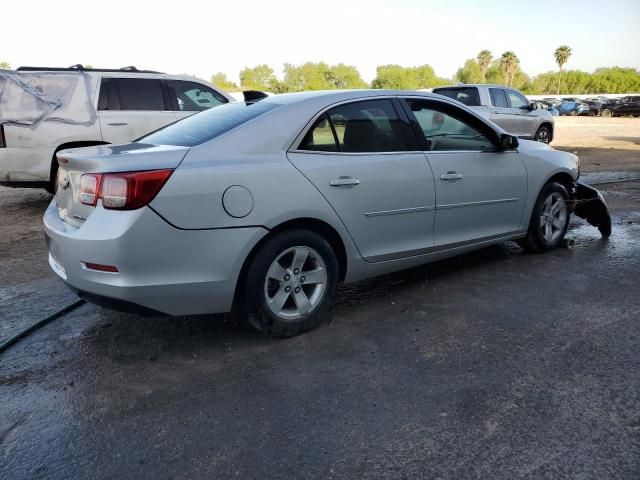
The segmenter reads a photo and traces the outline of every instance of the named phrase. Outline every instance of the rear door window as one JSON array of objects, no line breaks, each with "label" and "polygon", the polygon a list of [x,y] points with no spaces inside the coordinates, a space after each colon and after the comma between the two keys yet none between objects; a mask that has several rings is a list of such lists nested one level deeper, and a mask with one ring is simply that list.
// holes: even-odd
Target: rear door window
[{"label": "rear door window", "polygon": [[437,88],[433,90],[433,92],[461,102],[462,103],[468,106],[481,106],[478,89],[475,87],[448,87],[446,88]]},{"label": "rear door window", "polygon": [[119,96],[120,110],[155,111],[162,111],[167,110],[164,99],[161,82],[159,79],[127,78],[120,78],[118,79],[112,79],[109,83],[114,82]]},{"label": "rear door window", "polygon": [[[339,152],[358,153],[393,152],[414,151],[419,149],[416,139],[408,122],[398,115],[391,100],[387,99],[352,102],[338,106],[328,111],[326,115],[333,130],[331,134],[337,142]],[[309,150],[317,149],[315,145],[316,139],[324,138],[330,143],[329,133],[324,122],[316,124],[310,133],[313,137],[313,143],[310,142],[309,133],[299,148]]]},{"label": "rear door window", "polygon": [[174,109],[178,111],[202,111],[229,102],[225,98],[214,90],[206,86],[199,83],[186,81],[172,80],[168,82],[171,94],[175,100]]},{"label": "rear door window", "polygon": [[299,149],[309,151],[314,151],[337,152],[339,149],[336,136],[332,125],[326,113],[319,118],[311,129],[310,129],[301,143]]},{"label": "rear door window", "polygon": [[489,91],[492,103],[493,106],[501,108],[509,108],[509,106],[504,90],[500,88],[490,88]]}]

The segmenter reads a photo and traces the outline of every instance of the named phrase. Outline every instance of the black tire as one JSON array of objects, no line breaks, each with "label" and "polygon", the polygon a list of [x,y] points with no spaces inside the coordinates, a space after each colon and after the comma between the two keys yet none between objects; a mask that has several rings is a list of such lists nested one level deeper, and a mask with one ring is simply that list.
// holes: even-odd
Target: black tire
[{"label": "black tire", "polygon": [[574,111],[573,109],[570,113],[571,116],[578,116],[578,111],[574,109]]},{"label": "black tire", "polygon": [[[554,182],[550,182],[543,187],[538,196],[532,212],[526,237],[518,240],[517,243],[528,252],[538,252],[538,253],[555,249],[562,243],[569,225],[570,216],[569,207],[569,196],[567,190],[562,184]],[[558,236],[551,241],[544,238],[540,223],[546,199],[553,194],[558,194],[563,198],[566,208],[566,218]]]},{"label": "black tire", "polygon": [[[337,258],[329,242],[320,235],[312,231],[300,229],[280,232],[266,241],[259,249],[251,261],[239,294],[235,310],[241,319],[260,332],[282,338],[294,336],[315,328],[328,318],[339,277],[339,270]],[[285,252],[295,247],[306,247],[311,249],[321,257],[326,271],[326,281],[324,290],[318,301],[309,313],[299,318],[293,319],[286,319],[274,313],[267,304],[267,273],[274,262]],[[292,294],[287,301],[297,305]],[[296,280],[303,280],[301,271]]]},{"label": "black tire", "polygon": [[612,110],[606,108],[601,111],[601,116],[606,118],[610,118],[614,115],[613,114]]},{"label": "black tire", "polygon": [[539,142],[549,144],[552,138],[552,134],[551,130],[548,126],[544,125],[539,128],[534,137],[534,140]]}]

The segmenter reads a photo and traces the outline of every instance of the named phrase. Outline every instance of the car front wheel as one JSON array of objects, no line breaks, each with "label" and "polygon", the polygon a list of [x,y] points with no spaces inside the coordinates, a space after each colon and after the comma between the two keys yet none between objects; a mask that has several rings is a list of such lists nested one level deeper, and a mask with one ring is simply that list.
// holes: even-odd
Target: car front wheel
[{"label": "car front wheel", "polygon": [[326,318],[331,307],[338,279],[338,264],[336,256],[330,244],[321,235],[309,230],[292,230],[278,233],[261,246],[250,264],[239,300],[238,311],[242,318],[259,331],[277,337],[290,337],[307,331],[319,325]]},{"label": "car front wheel", "polygon": [[535,140],[539,142],[548,144],[551,140],[551,131],[549,127],[545,126],[541,126],[536,133],[534,139]]},{"label": "car front wheel", "polygon": [[552,182],[545,185],[538,197],[533,209],[526,237],[517,242],[526,250],[534,252],[544,252],[558,247],[564,239],[569,223],[570,216],[569,205],[569,196],[565,187],[559,183]]},{"label": "car front wheel", "polygon": [[607,118],[613,117],[612,116],[612,111],[609,109],[603,109],[601,113],[601,116]]}]

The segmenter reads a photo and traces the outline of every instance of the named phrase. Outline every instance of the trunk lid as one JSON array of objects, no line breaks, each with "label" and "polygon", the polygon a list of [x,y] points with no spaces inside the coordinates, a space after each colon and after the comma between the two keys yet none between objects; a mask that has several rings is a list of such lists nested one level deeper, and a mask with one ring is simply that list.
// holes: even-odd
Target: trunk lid
[{"label": "trunk lid", "polygon": [[65,222],[75,227],[80,227],[93,212],[96,207],[80,203],[79,197],[80,191],[80,177],[86,173],[102,173],[125,172],[162,169],[176,169],[190,148],[179,146],[157,146],[140,143],[133,143],[124,145],[110,145],[64,150],[57,154],[59,166],[57,179],[58,187],[55,197],[60,217]]}]

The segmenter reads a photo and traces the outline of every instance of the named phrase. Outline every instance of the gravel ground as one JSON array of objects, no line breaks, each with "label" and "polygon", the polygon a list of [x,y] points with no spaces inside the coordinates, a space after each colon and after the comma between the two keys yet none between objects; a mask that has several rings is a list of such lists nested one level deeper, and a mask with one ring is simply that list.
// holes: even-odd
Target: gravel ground
[{"label": "gravel ground", "polygon": [[[604,185],[602,190],[614,214],[614,234],[608,242],[600,239],[596,229],[576,220],[569,234],[578,242],[573,250],[560,249],[545,255],[526,255],[510,243],[428,266],[340,288],[332,323],[303,336],[284,341],[269,340],[244,329],[229,317],[141,318],[85,305],[31,335],[0,356],[0,479],[91,478],[512,478],[640,479],[640,298],[636,275],[640,268],[640,182]],[[39,221],[50,196],[38,191],[0,188],[0,335],[7,335],[74,298],[49,270]],[[599,122],[622,122],[617,132],[582,150],[583,167],[593,179],[633,175],[639,162],[637,119],[559,118],[556,146],[574,151],[592,141]],[[598,157],[595,149],[609,150],[613,142],[615,155]]]}]

